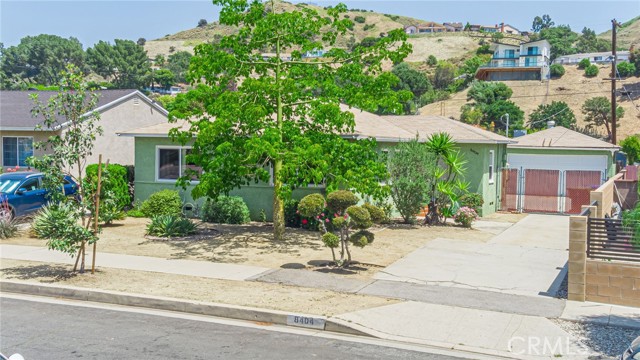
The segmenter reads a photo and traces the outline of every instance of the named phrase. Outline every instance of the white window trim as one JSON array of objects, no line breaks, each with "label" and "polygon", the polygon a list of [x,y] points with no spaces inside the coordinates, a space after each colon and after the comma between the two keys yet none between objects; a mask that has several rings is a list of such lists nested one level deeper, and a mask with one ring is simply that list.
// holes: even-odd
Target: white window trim
[{"label": "white window trim", "polygon": [[[159,163],[160,159],[159,152],[161,150],[170,150],[174,149],[179,151],[179,177],[183,176],[183,150],[193,149],[191,146],[186,146],[164,145],[156,145],[155,152],[155,163],[154,167],[155,177],[155,182],[162,183],[172,183],[176,184],[177,180],[169,179],[161,179],[159,176]],[[197,184],[200,182],[196,180],[191,180],[190,183],[193,184]]]},{"label": "white window trim", "polygon": [[489,150],[489,184],[494,184],[495,182],[495,178],[494,174],[495,172],[495,150]]},{"label": "white window trim", "polygon": [[31,144],[32,144],[31,148],[32,154],[33,157],[34,147],[33,148],[34,141],[34,137],[32,136],[2,136],[2,142],[0,145],[1,146],[0,151],[2,151],[2,164],[0,164],[0,166],[4,167],[21,166],[19,163],[20,161],[19,157],[19,153],[18,140],[16,143],[16,152],[17,164],[15,165],[4,165],[5,160],[4,153],[4,139],[7,138],[14,138],[18,139],[23,138],[31,139]]}]

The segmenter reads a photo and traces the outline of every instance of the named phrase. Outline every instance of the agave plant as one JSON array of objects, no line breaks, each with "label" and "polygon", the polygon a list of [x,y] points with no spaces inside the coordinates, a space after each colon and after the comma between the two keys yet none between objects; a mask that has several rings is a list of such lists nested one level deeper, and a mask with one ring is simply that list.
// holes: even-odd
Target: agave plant
[{"label": "agave plant", "polygon": [[161,237],[175,237],[191,235],[197,233],[198,227],[192,220],[176,215],[158,215],[152,217],[151,222],[147,227],[146,234]]}]

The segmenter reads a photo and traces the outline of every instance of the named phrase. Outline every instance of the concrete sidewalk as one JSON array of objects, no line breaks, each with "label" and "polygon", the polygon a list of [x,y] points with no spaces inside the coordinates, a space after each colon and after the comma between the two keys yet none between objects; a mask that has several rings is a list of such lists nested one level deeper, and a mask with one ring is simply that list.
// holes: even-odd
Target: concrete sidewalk
[{"label": "concrete sidewalk", "polygon": [[[349,279],[335,275],[302,270],[280,269],[275,270],[259,267],[188,260],[170,260],[157,258],[104,253],[97,253],[99,267],[125,269],[250,282],[255,281],[279,283],[294,286],[318,288],[339,292],[379,296],[403,300],[399,303],[337,315],[329,318],[333,323],[366,334],[382,338],[472,352],[486,355],[527,359],[553,358],[559,355],[573,359],[587,358],[587,352],[571,340],[570,336],[549,318],[557,318],[575,321],[585,321],[618,326],[640,328],[640,313],[639,309],[589,303],[579,303],[540,296],[527,296],[480,290],[417,284],[394,281]],[[0,245],[0,258],[42,262],[72,264],[73,260],[69,256],[37,247],[10,245]],[[537,349],[537,354],[530,351],[530,339],[550,344],[548,349]],[[159,302],[152,299],[148,301],[141,297],[137,306],[153,307]]]}]

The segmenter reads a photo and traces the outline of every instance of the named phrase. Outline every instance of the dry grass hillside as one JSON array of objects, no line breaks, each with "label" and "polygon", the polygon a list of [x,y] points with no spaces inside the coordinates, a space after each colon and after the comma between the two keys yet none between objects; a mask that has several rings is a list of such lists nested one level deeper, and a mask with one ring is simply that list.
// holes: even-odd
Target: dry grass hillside
[{"label": "dry grass hillside", "polygon": [[[503,82],[513,89],[512,101],[518,105],[524,112],[526,121],[529,115],[537,106],[554,101],[564,101],[570,106],[576,116],[578,125],[584,126],[583,115],[580,110],[584,101],[592,97],[601,96],[609,97],[611,90],[610,82],[603,80],[610,67],[602,65],[600,69],[600,75],[594,78],[586,78],[583,71],[574,66],[565,66],[566,74],[560,79],[554,79],[548,82],[532,81],[507,81]],[[636,96],[633,103],[628,96],[618,97],[618,102],[625,110],[625,115],[621,120],[617,138],[622,139],[629,135],[640,133],[640,97]],[[420,109],[421,114],[440,115],[459,119],[461,106],[466,103],[467,90],[455,94],[449,99],[442,102],[430,104]],[[640,89],[640,77],[628,77],[617,89],[622,90],[622,84],[628,90],[633,89],[636,95]],[[604,128],[600,130],[604,132]]]},{"label": "dry grass hillside", "polygon": [[[414,52],[407,58],[407,62],[423,62],[432,54],[439,59],[446,59],[459,58],[475,51],[482,36],[478,34],[460,33],[438,33],[436,34],[422,34],[409,37],[409,41],[413,46]],[[145,49],[151,59],[160,54],[167,56],[174,51],[186,51],[193,52],[193,48],[198,44],[213,40],[215,36],[231,34],[236,31],[233,27],[225,26],[215,23],[211,23],[206,26],[187,30],[146,42]],[[358,15],[365,19],[364,23],[354,22],[354,28],[339,40],[337,46],[346,47],[349,42],[359,42],[368,37],[378,37],[383,33],[409,25],[424,24],[428,21],[407,17],[366,11],[348,11],[345,15],[354,20]],[[303,4],[295,4],[279,1],[277,3],[278,10],[286,11],[307,7],[315,9],[321,16],[327,16],[327,10],[321,7]],[[502,41],[510,42],[510,38]]]},{"label": "dry grass hillside", "polygon": [[[631,45],[635,45],[637,49],[640,45],[640,16],[638,16],[622,24],[617,30],[617,43],[618,47],[625,49],[629,49]],[[610,30],[598,35],[599,38],[602,38],[607,40],[611,40],[611,30]]]}]

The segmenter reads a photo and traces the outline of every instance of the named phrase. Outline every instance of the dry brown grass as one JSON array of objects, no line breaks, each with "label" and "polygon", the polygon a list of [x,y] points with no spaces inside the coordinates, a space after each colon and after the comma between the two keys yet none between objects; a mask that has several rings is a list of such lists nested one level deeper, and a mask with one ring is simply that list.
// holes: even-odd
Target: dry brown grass
[{"label": "dry brown grass", "polygon": [[[518,105],[524,112],[527,121],[529,114],[541,104],[546,104],[555,101],[565,101],[574,112],[579,126],[584,126],[584,116],[581,111],[581,107],[586,100],[593,97],[602,96],[609,97],[611,92],[611,86],[609,81],[604,80],[611,67],[607,65],[599,65],[600,71],[598,76],[590,78],[584,76],[584,71],[579,69],[575,66],[565,66],[566,73],[561,79],[553,79],[549,82],[531,81],[504,81],[513,90],[512,101]],[[618,103],[625,109],[625,115],[620,121],[620,126],[618,130],[618,140],[640,132],[640,109],[634,105],[640,106],[640,98],[634,99],[635,105],[627,96],[618,98]],[[430,104],[420,109],[421,114],[440,115],[459,119],[461,106],[465,104],[468,90],[455,94],[449,99],[440,103]],[[626,88],[636,88],[640,86],[640,77],[631,77],[621,81]],[[622,91],[622,84],[618,87]],[[604,128],[599,130],[604,133]]]}]

